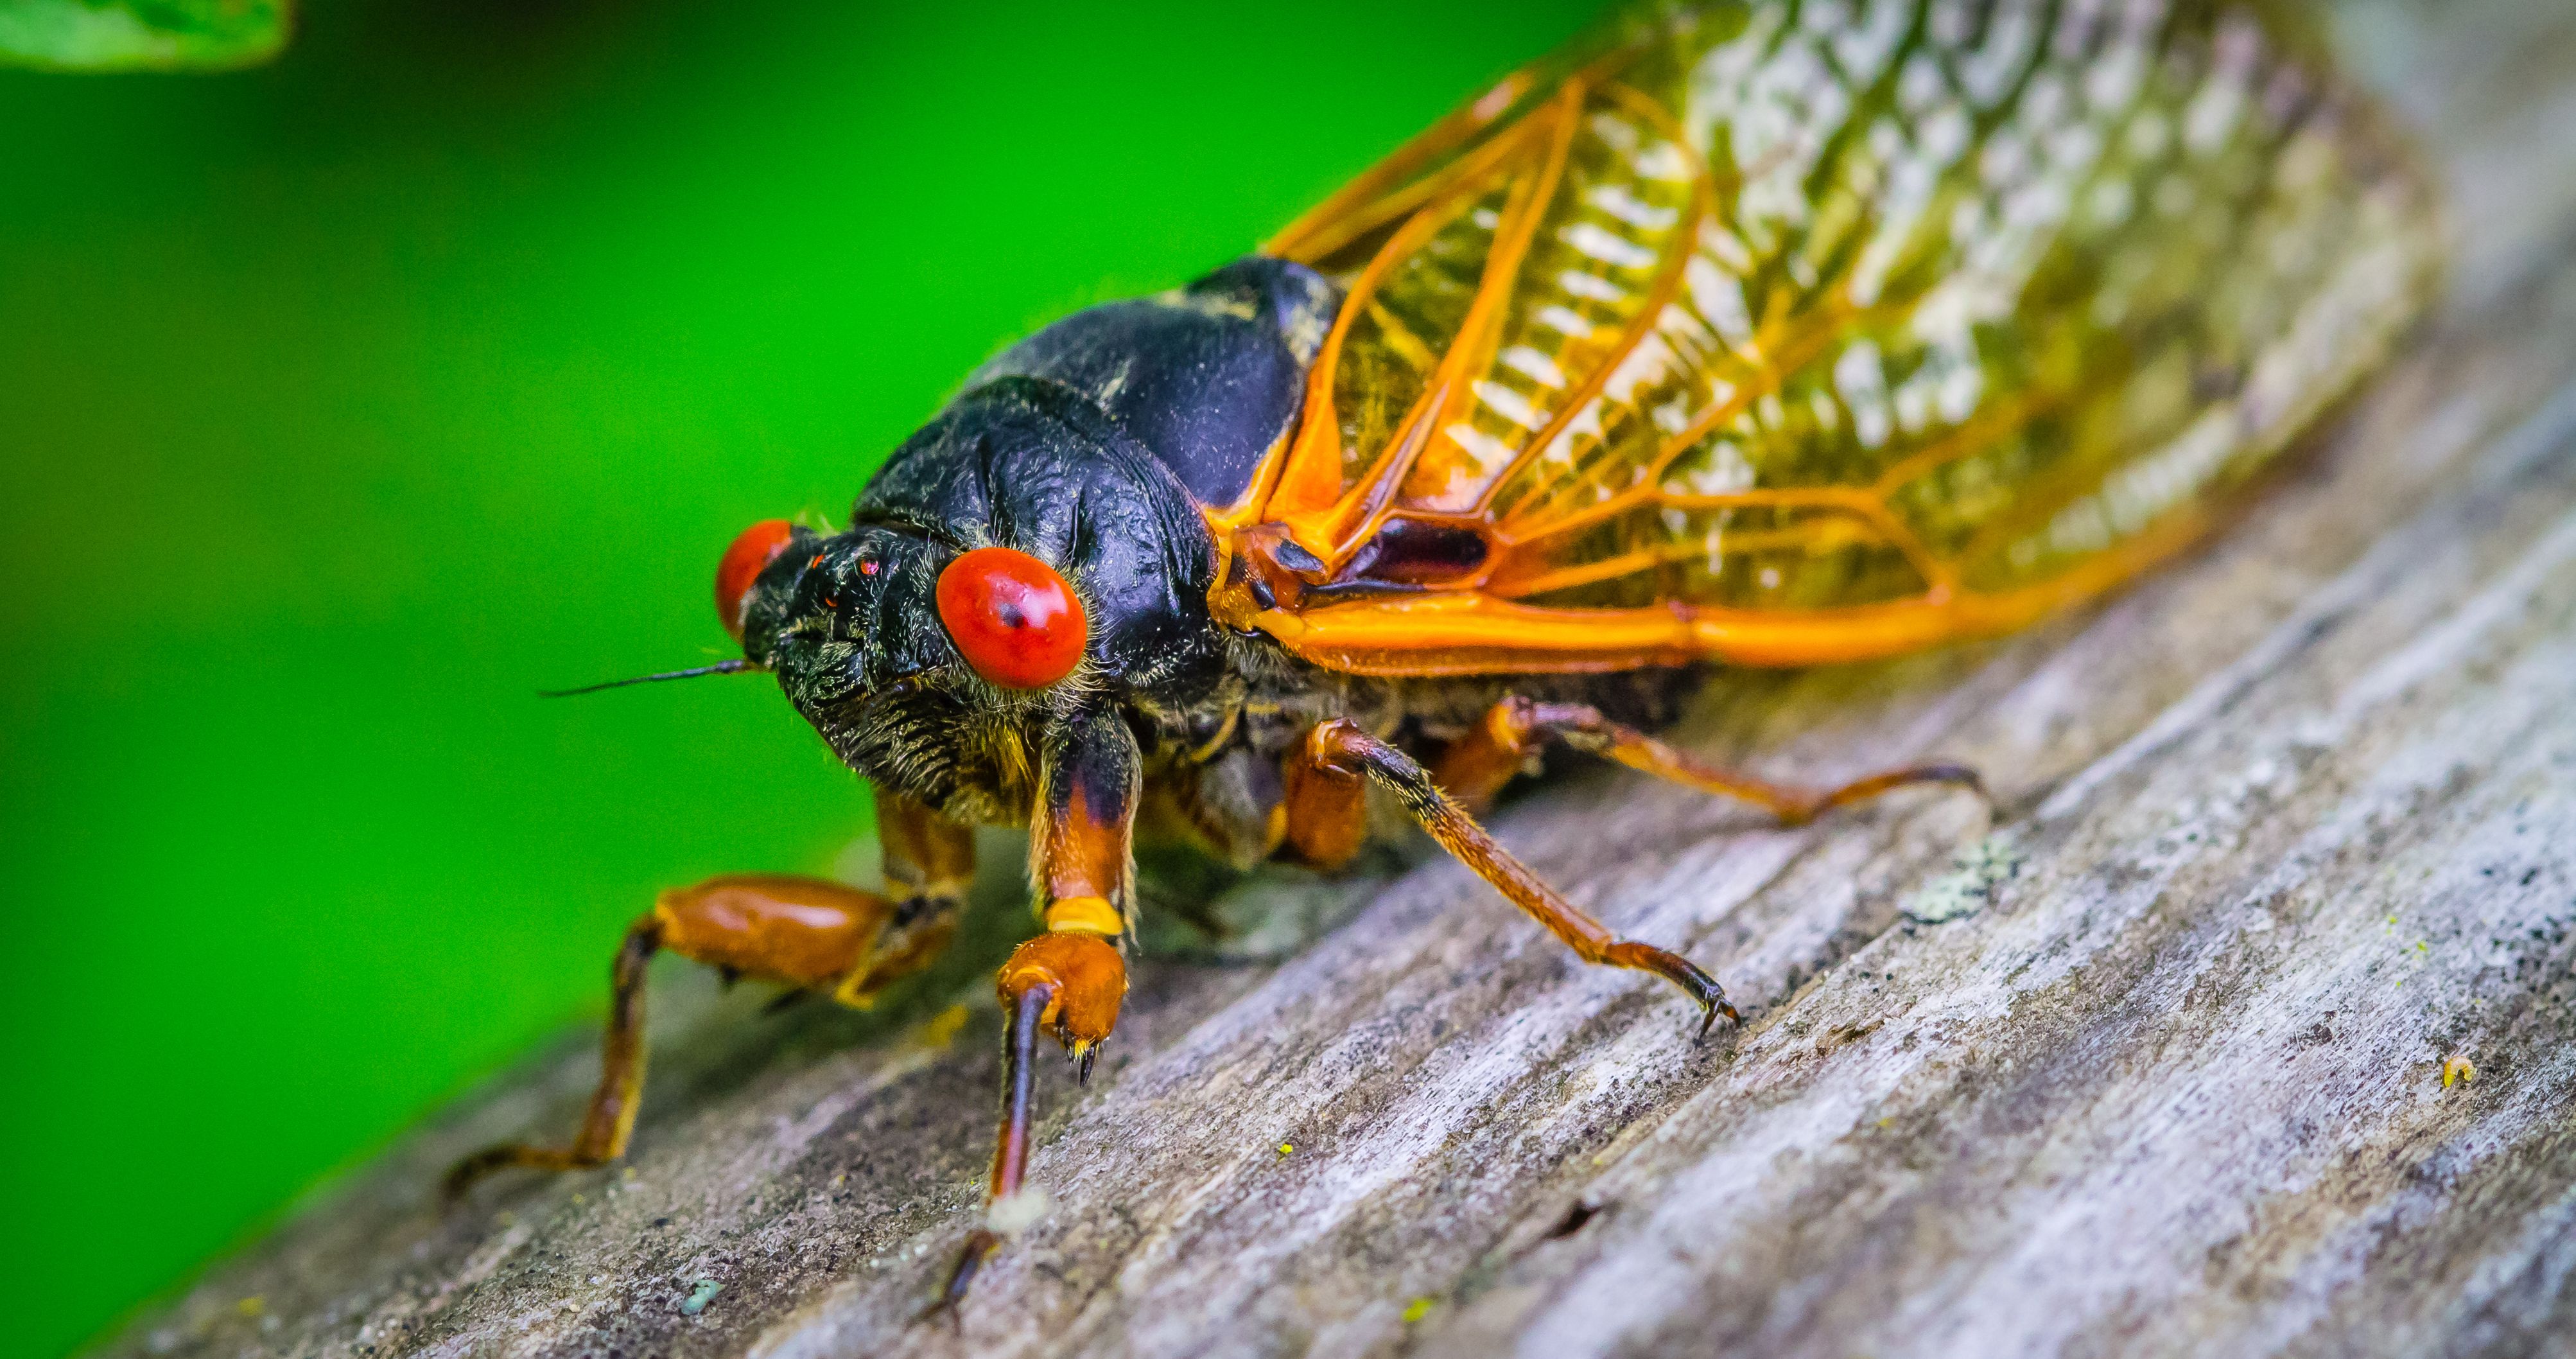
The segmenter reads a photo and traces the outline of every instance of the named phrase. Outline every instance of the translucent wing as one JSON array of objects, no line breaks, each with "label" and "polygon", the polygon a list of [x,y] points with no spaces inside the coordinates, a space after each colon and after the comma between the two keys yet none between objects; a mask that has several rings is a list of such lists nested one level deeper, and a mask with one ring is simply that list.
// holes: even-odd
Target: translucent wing
[{"label": "translucent wing", "polygon": [[2267,7],[2151,0],[1813,1],[1661,11],[1552,66],[1516,77],[1432,130],[1271,243],[1343,281],[1348,296],[1312,377],[1302,424],[1242,504],[1211,515],[1230,556],[1218,610],[1336,668],[1387,673],[1594,669],[1705,658],[1764,665],[1855,659],[2011,627],[2115,584],[2192,540],[2222,501],[2378,363],[2430,293],[2437,240],[2430,198],[2371,113]]}]

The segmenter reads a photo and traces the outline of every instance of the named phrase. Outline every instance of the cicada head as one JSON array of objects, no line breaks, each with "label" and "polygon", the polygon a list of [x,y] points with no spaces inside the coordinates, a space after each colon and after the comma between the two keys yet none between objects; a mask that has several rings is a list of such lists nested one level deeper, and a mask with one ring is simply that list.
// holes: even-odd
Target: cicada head
[{"label": "cicada head", "polygon": [[1165,467],[1075,394],[1048,382],[1008,377],[968,392],[898,450],[855,506],[850,529],[832,536],[756,527],[727,556],[728,569],[750,572],[740,594],[740,634],[748,661],[776,671],[785,693],[847,764],[866,776],[967,820],[1011,820],[1024,808],[1042,728],[1104,698],[1140,715],[1186,711],[1220,683],[1227,648],[1205,605],[1213,549],[1197,506]]}]

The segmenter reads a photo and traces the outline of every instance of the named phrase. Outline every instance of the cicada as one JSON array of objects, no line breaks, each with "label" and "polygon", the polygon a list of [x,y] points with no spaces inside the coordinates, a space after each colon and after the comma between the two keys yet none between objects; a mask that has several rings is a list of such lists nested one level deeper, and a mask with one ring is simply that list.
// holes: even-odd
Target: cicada
[{"label": "cicada", "polygon": [[1897,769],[1837,789],[1784,787],[1706,764],[1648,734],[1710,668],[1855,662],[2011,629],[2111,589],[2184,548],[2387,354],[2433,289],[2436,205],[2398,141],[2283,6],[2251,0],[1719,0],[1633,12],[1475,97],[1244,258],[1174,292],[1080,310],[999,354],[873,475],[838,533],[768,520],[723,553],[714,603],[743,656],[708,669],[765,672],[876,795],[887,889],[741,875],[666,893],[617,953],[603,1081],[569,1147],[499,1146],[458,1166],[452,1188],[502,1166],[590,1167],[623,1153],[641,1092],[643,963],[660,949],[857,1004],[933,957],[959,918],[978,824],[1026,826],[1038,932],[1000,970],[1007,1081],[986,1224],[970,1235],[946,1287],[952,1304],[1003,1237],[1029,1163],[1036,1053],[1052,1037],[1088,1065],[1116,1028],[1136,926],[1135,837],[1180,837],[1239,866],[1278,856],[1333,869],[1398,811],[1586,961],[1661,976],[1708,1017],[1736,1018],[1716,978],[1671,950],[1624,938],[1550,889],[1480,828],[1475,815],[1551,741],[1798,820],[1899,785],[1975,781],[1950,764]]}]

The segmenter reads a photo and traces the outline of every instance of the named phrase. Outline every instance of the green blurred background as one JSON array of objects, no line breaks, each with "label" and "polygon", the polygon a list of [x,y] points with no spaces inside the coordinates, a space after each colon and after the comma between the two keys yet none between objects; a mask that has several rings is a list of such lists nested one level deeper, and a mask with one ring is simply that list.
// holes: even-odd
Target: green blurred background
[{"label": "green blurred background", "polygon": [[745,522],[809,508],[838,516],[876,461],[997,345],[1083,302],[1168,286],[1234,256],[1464,94],[1581,26],[1587,0],[1320,0],[1300,6],[769,3],[323,3],[276,66],[228,76],[0,74],[0,571],[10,662],[0,693],[7,948],[0,956],[0,1271],[14,1294],[0,1355],[59,1354],[257,1227],[297,1192],[597,1003],[607,951],[655,888],[725,869],[819,869],[868,824],[864,794],[762,680],[711,681],[544,704],[532,689],[702,661],[723,644],[706,595],[718,551]]}]

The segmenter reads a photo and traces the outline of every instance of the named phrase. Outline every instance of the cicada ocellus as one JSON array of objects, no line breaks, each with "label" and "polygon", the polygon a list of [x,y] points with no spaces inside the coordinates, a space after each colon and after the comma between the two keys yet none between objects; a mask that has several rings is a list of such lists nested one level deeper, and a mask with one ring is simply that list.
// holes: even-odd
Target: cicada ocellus
[{"label": "cicada ocellus", "polygon": [[[1937,764],[1811,792],[1707,767],[1645,733],[1707,666],[1800,666],[1878,657],[2014,627],[2112,588],[2191,543],[2225,503],[2380,362],[2432,290],[2433,201],[2393,138],[2280,4],[2144,0],[1770,0],[1647,8],[1481,94],[1245,258],[1175,292],[1083,310],[1000,354],[873,476],[840,533],[756,524],[722,558],[715,602],[744,656],[713,669],[765,671],[877,795],[888,891],[775,876],[723,878],[665,895],[619,952],[604,1080],[572,1146],[494,1148],[457,1168],[454,1188],[500,1166],[585,1167],[622,1154],[640,1090],[642,964],[657,948],[856,1002],[930,958],[955,924],[978,823],[1027,825],[1040,932],[1000,972],[1009,1083],[989,1194],[1003,1204],[1024,1182],[1036,1044],[1051,1035],[1087,1062],[1116,1026],[1135,918],[1130,847],[1137,833],[1180,836],[1238,865],[1282,854],[1330,869],[1367,837],[1368,784],[1586,960],[1658,974],[1710,1016],[1734,1017],[1717,980],[1673,952],[1616,936],[1517,864],[1472,818],[1550,739],[1796,819],[1901,784],[1974,778]],[[1000,1239],[990,1224],[972,1234],[946,1292],[953,1302]]]}]

